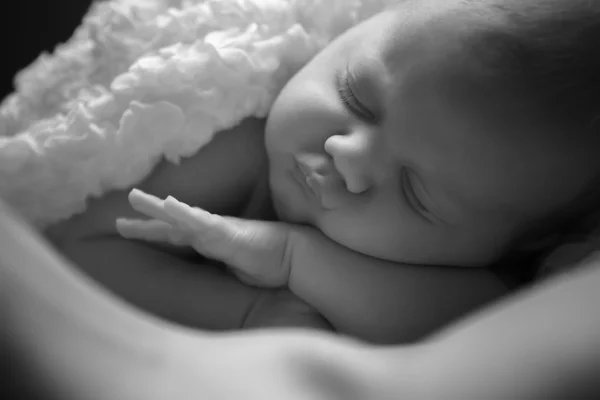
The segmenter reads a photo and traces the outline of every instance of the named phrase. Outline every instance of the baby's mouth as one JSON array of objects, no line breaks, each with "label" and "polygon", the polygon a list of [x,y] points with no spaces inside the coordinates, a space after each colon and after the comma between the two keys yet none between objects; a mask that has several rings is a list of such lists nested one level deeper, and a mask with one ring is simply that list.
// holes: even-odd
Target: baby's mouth
[{"label": "baby's mouth", "polygon": [[345,189],[345,185],[343,180],[339,174],[328,160],[322,156],[309,154],[295,157],[296,164],[301,173],[302,177],[310,190],[320,202],[322,207],[329,210],[337,207],[341,202]]}]

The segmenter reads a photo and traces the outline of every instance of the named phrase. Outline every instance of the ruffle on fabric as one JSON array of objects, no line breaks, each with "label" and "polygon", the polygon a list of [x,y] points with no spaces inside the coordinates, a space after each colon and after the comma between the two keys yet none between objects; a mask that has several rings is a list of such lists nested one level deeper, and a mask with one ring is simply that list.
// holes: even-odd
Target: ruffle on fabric
[{"label": "ruffle on fabric", "polygon": [[83,211],[90,196],[100,196],[110,190],[130,187],[142,180],[163,157],[174,163],[193,154],[210,141],[216,132],[236,125],[247,116],[264,117],[286,81],[317,52],[343,31],[379,11],[393,0],[114,0],[94,4],[71,39],[52,54],[43,54],[15,78],[16,91],[0,104],[0,196],[37,227],[41,228]]}]

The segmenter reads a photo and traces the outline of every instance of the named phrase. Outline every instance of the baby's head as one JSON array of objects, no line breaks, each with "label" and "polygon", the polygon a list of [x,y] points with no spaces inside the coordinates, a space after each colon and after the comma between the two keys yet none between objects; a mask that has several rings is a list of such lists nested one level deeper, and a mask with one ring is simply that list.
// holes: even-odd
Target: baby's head
[{"label": "baby's head", "polygon": [[454,265],[486,265],[510,249],[543,238],[538,234],[552,229],[585,210],[595,191],[594,179],[600,170],[599,132],[591,132],[600,96],[600,5],[582,0],[500,0],[403,0],[398,5],[349,30],[320,53],[289,82],[275,102],[267,124],[267,148],[271,164],[270,179],[276,209],[284,220],[315,225],[332,239],[349,248],[376,257],[402,262]]}]

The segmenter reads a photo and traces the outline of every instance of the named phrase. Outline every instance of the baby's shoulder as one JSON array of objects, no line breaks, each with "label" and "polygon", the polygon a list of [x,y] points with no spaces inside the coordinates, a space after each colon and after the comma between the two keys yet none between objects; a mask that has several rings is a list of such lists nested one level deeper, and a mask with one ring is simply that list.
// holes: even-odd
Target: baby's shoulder
[{"label": "baby's shoulder", "polygon": [[220,175],[221,179],[225,177],[220,172],[244,170],[255,171],[260,169],[266,162],[266,154],[264,138],[265,121],[259,119],[249,118],[244,120],[234,127],[217,132],[211,140],[193,155],[181,159],[179,163],[163,163],[156,168],[155,174],[160,173],[162,167],[162,173],[172,175],[170,179],[178,177],[184,180],[190,175],[195,176],[199,173],[209,172],[208,168],[212,169],[212,175]]},{"label": "baby's shoulder", "polygon": [[144,183],[145,191],[155,194],[160,197],[173,196],[188,204],[209,209],[213,212],[227,212],[218,205],[225,206],[232,202],[238,203],[244,197],[249,196],[256,184],[266,174],[267,158],[264,143],[264,121],[256,119],[246,119],[235,127],[217,133],[213,139],[208,144],[195,154],[182,160],[179,164],[164,162],[160,163]]}]

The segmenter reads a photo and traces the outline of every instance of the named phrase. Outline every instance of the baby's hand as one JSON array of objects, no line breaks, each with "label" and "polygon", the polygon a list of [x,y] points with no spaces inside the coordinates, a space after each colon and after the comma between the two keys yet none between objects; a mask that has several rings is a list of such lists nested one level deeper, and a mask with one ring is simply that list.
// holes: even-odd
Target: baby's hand
[{"label": "baby's hand", "polygon": [[134,209],[152,218],[148,220],[134,219],[118,219],[116,223],[117,231],[125,238],[156,242],[164,242],[180,246],[190,246],[204,256],[224,262],[238,278],[246,283],[260,286],[275,287],[287,285],[290,271],[289,229],[284,223],[246,220],[216,215],[199,208],[193,208],[170,197],[164,200],[135,189],[130,192],[129,201]]}]

